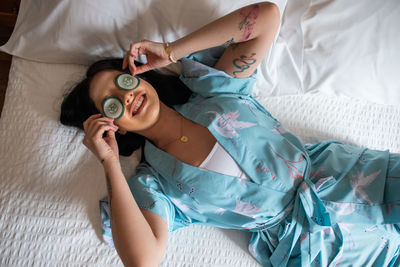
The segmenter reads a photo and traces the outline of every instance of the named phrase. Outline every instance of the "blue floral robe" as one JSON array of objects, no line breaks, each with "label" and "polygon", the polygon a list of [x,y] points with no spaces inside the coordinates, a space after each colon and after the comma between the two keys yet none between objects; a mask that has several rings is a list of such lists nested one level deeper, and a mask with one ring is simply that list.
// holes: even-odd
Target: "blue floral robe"
[{"label": "blue floral robe", "polygon": [[[305,146],[250,95],[255,81],[255,75],[249,78],[235,79],[198,61],[211,65],[216,61],[209,55],[219,54],[218,50],[209,50],[211,54],[199,53],[182,60],[183,68],[181,79],[194,93],[187,104],[175,107],[183,116],[207,128],[244,171],[250,179],[233,177],[198,168],[184,163],[146,141],[144,151],[147,163],[138,166],[136,175],[127,181],[139,207],[150,210],[164,218],[171,232],[177,229],[194,223],[225,228],[249,231],[253,232],[249,247],[250,253],[264,266],[400,266],[400,155],[351,146],[332,141],[327,141]],[[101,201],[104,240],[112,243],[106,199]]]}]

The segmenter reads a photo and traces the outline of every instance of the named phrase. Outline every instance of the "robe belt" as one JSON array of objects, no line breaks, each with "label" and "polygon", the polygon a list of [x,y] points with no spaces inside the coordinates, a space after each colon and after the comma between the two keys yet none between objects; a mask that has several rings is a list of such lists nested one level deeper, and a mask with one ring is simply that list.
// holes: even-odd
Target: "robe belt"
[{"label": "robe belt", "polygon": [[[318,197],[313,184],[309,179],[305,179],[298,188],[296,196],[294,200],[294,206],[291,220],[292,220],[286,235],[280,240],[278,245],[270,257],[271,265],[280,267],[287,266],[288,261],[293,250],[302,233],[303,234],[310,235],[315,232],[325,229],[332,226],[329,213],[326,210],[324,205]],[[306,266],[313,260],[312,256],[316,256],[319,251],[310,251],[314,248],[309,246],[308,242],[305,243],[306,235],[300,245],[302,251],[301,256],[302,266]],[[304,226],[309,229],[309,233],[303,233]],[[336,229],[341,233],[339,228]],[[338,253],[339,255],[341,248]]]}]

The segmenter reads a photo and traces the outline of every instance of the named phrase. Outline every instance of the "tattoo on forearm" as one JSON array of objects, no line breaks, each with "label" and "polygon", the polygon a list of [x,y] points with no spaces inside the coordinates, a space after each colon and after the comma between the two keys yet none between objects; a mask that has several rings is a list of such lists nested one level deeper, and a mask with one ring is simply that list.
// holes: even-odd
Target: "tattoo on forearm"
[{"label": "tattoo on forearm", "polygon": [[248,40],[253,30],[255,24],[258,17],[259,11],[259,6],[256,4],[246,8],[242,9],[240,12],[240,16],[244,18],[239,22],[239,30],[243,30],[243,34],[239,41],[240,42]]},{"label": "tattoo on forearm", "polygon": [[106,172],[106,180],[108,195],[108,199],[110,210],[110,218],[112,215],[112,210],[111,206],[112,196],[112,188],[109,176]]},{"label": "tattoo on forearm", "polygon": [[255,53],[253,53],[249,56],[247,56],[243,55],[239,57],[241,58],[237,58],[233,60],[233,64],[236,68],[240,69],[238,70],[233,72],[234,77],[237,78],[236,73],[241,73],[245,71],[246,69],[250,68],[250,66],[256,62],[256,59],[253,57],[257,54]]},{"label": "tattoo on forearm", "polygon": [[231,39],[225,42],[224,45],[229,46],[233,49],[231,50],[235,50],[235,49],[238,45],[239,44],[235,43],[234,38],[231,38]]},{"label": "tattoo on forearm", "polygon": [[231,39],[225,42],[225,43],[223,44],[228,46],[234,43],[234,38],[231,38]]}]

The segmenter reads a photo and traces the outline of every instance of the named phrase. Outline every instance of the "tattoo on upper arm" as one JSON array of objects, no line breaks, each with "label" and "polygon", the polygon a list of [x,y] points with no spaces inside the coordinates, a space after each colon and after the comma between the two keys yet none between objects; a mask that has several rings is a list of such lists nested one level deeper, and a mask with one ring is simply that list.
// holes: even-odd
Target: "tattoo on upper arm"
[{"label": "tattoo on upper arm", "polygon": [[112,198],[112,188],[109,175],[106,172],[106,180],[108,195],[108,199],[110,210],[110,217],[112,214],[111,204]]},{"label": "tattoo on upper arm", "polygon": [[253,57],[257,54],[255,53],[253,53],[249,56],[241,55],[240,58],[237,58],[233,60],[233,65],[240,70],[234,71],[233,70],[233,75],[236,79],[236,73],[240,73],[245,71],[246,69],[250,68],[250,66],[256,62],[256,59]]},{"label": "tattoo on upper arm", "polygon": [[240,12],[240,16],[244,18],[239,22],[239,30],[243,30],[243,34],[239,41],[240,42],[248,40],[253,30],[255,24],[258,17],[259,11],[259,6],[256,4],[247,8],[243,8]]}]

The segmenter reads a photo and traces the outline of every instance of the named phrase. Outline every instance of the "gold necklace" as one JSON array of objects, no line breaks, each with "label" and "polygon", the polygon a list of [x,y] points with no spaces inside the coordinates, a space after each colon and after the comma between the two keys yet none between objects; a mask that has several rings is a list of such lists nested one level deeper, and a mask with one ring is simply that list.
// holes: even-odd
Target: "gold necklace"
[{"label": "gold necklace", "polygon": [[177,138],[171,141],[162,147],[159,147],[162,149],[166,147],[176,141],[179,140],[183,143],[187,143],[189,140],[189,138],[185,135],[181,134],[183,133],[183,118],[184,120],[183,116],[181,116],[180,125],[180,138]]}]

